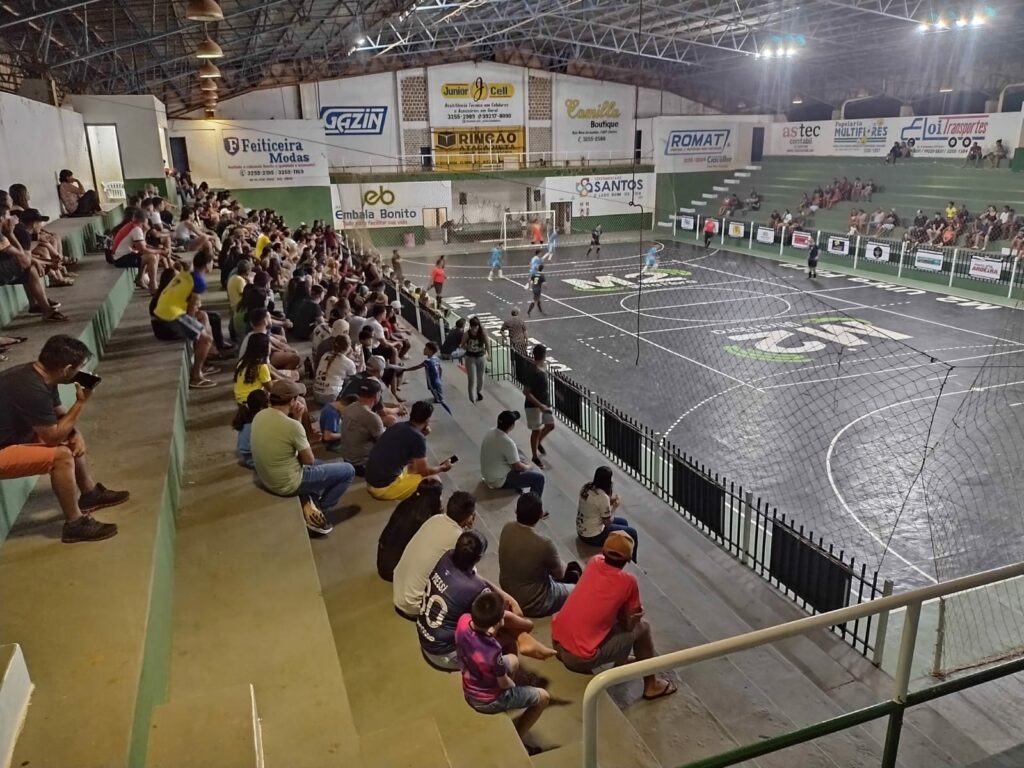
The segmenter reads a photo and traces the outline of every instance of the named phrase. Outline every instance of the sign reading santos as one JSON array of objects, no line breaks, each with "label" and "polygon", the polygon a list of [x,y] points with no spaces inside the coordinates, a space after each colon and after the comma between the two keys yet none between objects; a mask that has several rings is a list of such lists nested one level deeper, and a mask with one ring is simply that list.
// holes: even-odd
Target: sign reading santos
[{"label": "sign reading santos", "polygon": [[572,202],[574,216],[600,216],[635,213],[650,213],[653,207],[654,187],[654,174],[623,174],[600,176],[566,177],[549,177],[544,179],[545,200],[547,205],[562,202]]}]

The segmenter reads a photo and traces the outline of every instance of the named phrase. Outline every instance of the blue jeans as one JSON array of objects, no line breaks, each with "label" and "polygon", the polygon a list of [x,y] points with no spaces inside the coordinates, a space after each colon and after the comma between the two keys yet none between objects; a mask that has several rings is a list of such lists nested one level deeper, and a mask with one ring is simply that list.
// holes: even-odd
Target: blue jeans
[{"label": "blue jeans", "polygon": [[501,487],[505,489],[519,490],[524,488],[534,493],[538,496],[542,496],[545,485],[545,477],[543,473],[537,470],[527,470],[520,472],[511,470],[508,474],[504,483]]},{"label": "blue jeans", "polygon": [[304,465],[302,469],[303,479],[295,495],[311,497],[321,510],[326,511],[334,509],[350,486],[355,476],[355,468],[350,464],[343,461],[324,462],[318,459],[311,465]]},{"label": "blue jeans", "polygon": [[638,540],[638,535],[636,529],[629,524],[627,519],[620,517],[613,517],[610,522],[600,534],[592,537],[579,537],[581,541],[589,545],[597,547],[602,547],[607,536],[614,531],[621,531],[626,533],[631,536],[634,542],[633,556],[632,559],[635,564],[637,562]]}]

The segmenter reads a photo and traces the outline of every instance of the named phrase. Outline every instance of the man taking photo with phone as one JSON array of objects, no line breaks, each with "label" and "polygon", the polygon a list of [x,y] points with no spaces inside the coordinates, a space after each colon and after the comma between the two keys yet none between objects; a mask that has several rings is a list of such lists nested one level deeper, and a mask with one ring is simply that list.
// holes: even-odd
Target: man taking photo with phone
[{"label": "man taking photo with phone", "polygon": [[[129,499],[129,492],[110,490],[92,478],[85,441],[77,427],[77,420],[93,391],[79,383],[98,384],[98,377],[79,376],[81,368],[92,355],[84,343],[68,335],[57,335],[49,338],[40,352],[37,361],[13,367],[0,373],[0,450],[0,480],[48,474],[65,519],[62,535],[62,542],[100,541],[116,535],[118,526],[93,519],[92,512],[121,504]],[[74,404],[65,410],[60,401],[58,384],[73,384],[77,393]]]}]

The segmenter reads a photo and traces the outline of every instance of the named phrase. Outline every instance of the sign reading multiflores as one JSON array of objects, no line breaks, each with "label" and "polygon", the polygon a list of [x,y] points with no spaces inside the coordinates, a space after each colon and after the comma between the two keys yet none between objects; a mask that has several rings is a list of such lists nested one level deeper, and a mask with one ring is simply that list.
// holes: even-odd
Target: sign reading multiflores
[{"label": "sign reading multiflores", "polygon": [[334,225],[338,229],[424,226],[423,210],[443,208],[450,211],[452,206],[452,181],[430,181],[428,182],[341,184],[332,186]]},{"label": "sign reading multiflores", "polygon": [[170,136],[185,138],[191,167],[195,176],[208,181],[211,185],[234,189],[299,186],[329,186],[329,174],[321,124],[314,121],[296,120],[254,121],[223,121],[177,120],[171,125]]}]

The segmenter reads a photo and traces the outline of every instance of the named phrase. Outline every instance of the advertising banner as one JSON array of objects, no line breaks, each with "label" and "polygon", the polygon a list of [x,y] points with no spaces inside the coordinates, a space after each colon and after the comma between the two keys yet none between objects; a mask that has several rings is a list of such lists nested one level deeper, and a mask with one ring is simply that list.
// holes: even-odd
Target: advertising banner
[{"label": "advertising banner", "polygon": [[969,275],[974,278],[993,281],[1001,279],[1003,263],[1002,259],[997,259],[974,255],[971,259],[969,271]]},{"label": "advertising banner", "polygon": [[328,160],[332,168],[351,166],[370,167],[380,165],[394,165],[399,152],[398,141],[398,116],[393,73],[382,73],[370,75],[300,84],[299,90],[302,113],[308,116],[319,116],[323,129],[321,141],[326,143]]},{"label": "advertising banner", "polygon": [[[212,130],[203,130],[213,140],[203,145],[211,147],[216,156],[220,183],[229,188],[252,188],[274,186],[326,186],[329,182],[328,165],[319,124],[311,121],[281,120],[277,121],[247,121],[221,122]],[[196,157],[200,164],[208,163],[208,159]]]},{"label": "advertising banner", "polygon": [[868,242],[865,247],[865,257],[870,260],[877,261],[889,261],[891,249],[890,245],[885,243],[872,242]]},{"label": "advertising banner", "polygon": [[687,231],[693,231],[695,228],[695,217],[687,214],[680,214],[677,219],[679,229]]},{"label": "advertising banner", "polygon": [[734,238],[741,238],[745,236],[746,232],[746,228],[745,223],[729,221],[727,229],[727,235]]},{"label": "advertising banner", "polygon": [[884,157],[894,142],[905,142],[912,149],[912,157],[933,158],[963,158],[976,141],[987,153],[1000,138],[1011,154],[1021,141],[1022,113],[1005,113],[934,116],[921,116],[772,124],[767,131],[767,155],[855,156]]},{"label": "advertising banner", "polygon": [[915,255],[914,266],[918,269],[930,271],[942,271],[944,259],[941,252],[925,250],[918,250]]},{"label": "advertising banner", "polygon": [[359,227],[374,228],[406,226],[424,226],[423,209],[452,208],[452,181],[425,181],[418,182],[348,184],[333,185],[332,192],[334,207],[334,226],[339,229]]},{"label": "advertising banner", "polygon": [[804,232],[794,231],[791,237],[791,243],[792,247],[802,249],[809,249],[814,242],[814,236],[809,233]]},{"label": "advertising banner", "polygon": [[774,243],[775,237],[775,231],[772,227],[762,226],[758,226],[755,237],[756,237],[757,242],[765,244],[770,244]]},{"label": "advertising banner", "polygon": [[725,170],[742,167],[750,162],[751,139],[754,125],[750,123],[722,122],[682,117],[660,117],[653,120],[655,165],[658,172],[695,172],[720,169]]},{"label": "advertising banner", "polygon": [[640,208],[630,205],[631,201],[643,208],[643,212],[650,213],[654,207],[655,173],[625,174],[582,176],[572,177],[568,176],[546,177],[543,182],[545,201],[548,206],[560,202],[572,202],[574,216],[601,216],[640,213]]},{"label": "advertising banner", "polygon": [[634,87],[624,85],[558,75],[553,80],[553,148],[556,155],[593,152],[602,157],[626,159],[632,156],[634,144],[633,122],[634,104]]},{"label": "advertising banner", "polygon": [[525,131],[523,127],[496,128],[433,129],[433,148],[435,164],[440,168],[453,167],[472,167],[475,163],[486,162],[490,159],[499,163],[501,155],[518,154],[524,153],[526,148]]},{"label": "advertising banner", "polygon": [[509,126],[525,126],[524,69],[485,63],[477,64],[467,63],[430,67],[427,72],[429,116],[432,127]]},{"label": "advertising banner", "polygon": [[831,254],[847,256],[850,251],[850,240],[846,238],[834,236],[828,236],[826,251]]}]

